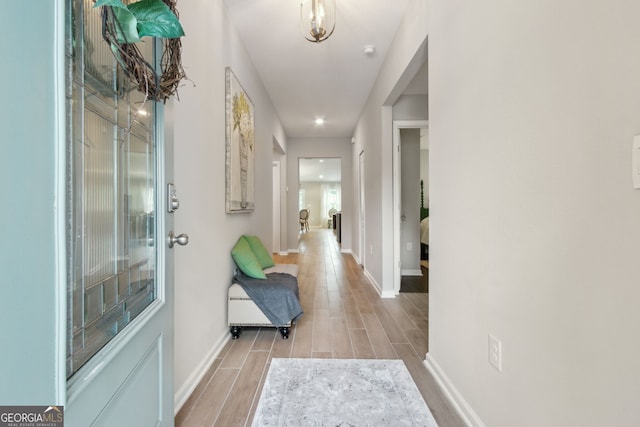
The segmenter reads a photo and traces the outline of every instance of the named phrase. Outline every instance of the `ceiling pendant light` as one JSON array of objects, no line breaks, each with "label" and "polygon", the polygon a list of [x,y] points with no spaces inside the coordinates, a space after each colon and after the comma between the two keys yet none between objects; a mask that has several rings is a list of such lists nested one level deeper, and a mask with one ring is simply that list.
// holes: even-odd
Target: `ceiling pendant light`
[{"label": "ceiling pendant light", "polygon": [[321,42],[329,38],[335,29],[335,18],[336,14],[335,5],[335,0],[303,0],[301,4],[300,26],[303,34],[306,39],[312,42],[317,43]]}]

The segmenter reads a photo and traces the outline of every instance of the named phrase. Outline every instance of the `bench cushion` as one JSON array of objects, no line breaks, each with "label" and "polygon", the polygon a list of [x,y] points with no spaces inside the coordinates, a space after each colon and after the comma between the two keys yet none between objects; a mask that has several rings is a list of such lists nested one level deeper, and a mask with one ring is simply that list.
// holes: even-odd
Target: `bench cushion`
[{"label": "bench cushion", "polygon": [[244,237],[247,241],[252,251],[260,263],[263,269],[266,268],[273,267],[275,264],[271,255],[262,242],[257,236],[244,235]]},{"label": "bench cushion", "polygon": [[249,242],[242,235],[232,249],[231,254],[233,259],[240,270],[246,275],[253,278],[262,279],[267,278],[262,270],[262,266],[250,247]]}]

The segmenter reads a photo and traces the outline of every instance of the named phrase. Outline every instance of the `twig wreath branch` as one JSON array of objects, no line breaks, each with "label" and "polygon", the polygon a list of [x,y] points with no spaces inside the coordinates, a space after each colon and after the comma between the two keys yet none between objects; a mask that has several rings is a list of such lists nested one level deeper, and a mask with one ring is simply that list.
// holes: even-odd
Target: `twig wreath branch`
[{"label": "twig wreath branch", "polygon": [[[173,95],[177,95],[177,89],[180,81],[187,78],[181,63],[181,42],[180,37],[185,34],[178,20],[178,13],[176,9],[176,0],[142,0],[125,6],[121,0],[97,0],[93,7],[102,7],[102,16],[103,38],[109,45],[115,58],[124,71],[136,84],[138,90],[144,94],[147,99],[164,102]],[[157,73],[154,66],[146,61],[135,43],[145,36],[163,38],[163,51],[160,63],[161,75]]]}]

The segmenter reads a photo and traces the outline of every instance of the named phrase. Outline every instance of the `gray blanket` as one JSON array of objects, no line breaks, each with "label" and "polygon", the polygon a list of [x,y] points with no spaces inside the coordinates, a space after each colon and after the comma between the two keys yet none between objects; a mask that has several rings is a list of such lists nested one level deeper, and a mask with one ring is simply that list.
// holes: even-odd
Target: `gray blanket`
[{"label": "gray blanket", "polygon": [[234,281],[239,284],[253,301],[262,311],[274,326],[281,326],[288,325],[290,321],[295,320],[303,314],[302,308],[299,301],[299,290],[297,280],[294,276],[284,273],[270,273],[266,275],[268,279],[254,279],[240,273],[234,277]]}]

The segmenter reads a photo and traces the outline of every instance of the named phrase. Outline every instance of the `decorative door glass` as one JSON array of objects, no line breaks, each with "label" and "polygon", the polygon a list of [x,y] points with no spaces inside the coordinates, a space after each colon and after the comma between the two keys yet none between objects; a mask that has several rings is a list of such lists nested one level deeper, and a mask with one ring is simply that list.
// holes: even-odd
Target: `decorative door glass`
[{"label": "decorative door glass", "polygon": [[[144,94],[137,91],[114,58],[109,45],[102,38],[101,8],[93,8],[92,0],[70,0],[67,30],[67,110],[68,162],[67,166],[68,256],[67,377],[69,378],[116,336],[157,297],[156,274],[155,214],[156,210],[156,153],[154,137],[155,111],[153,102],[146,100]],[[154,42],[149,39],[138,46],[150,63],[154,64]]]}]

